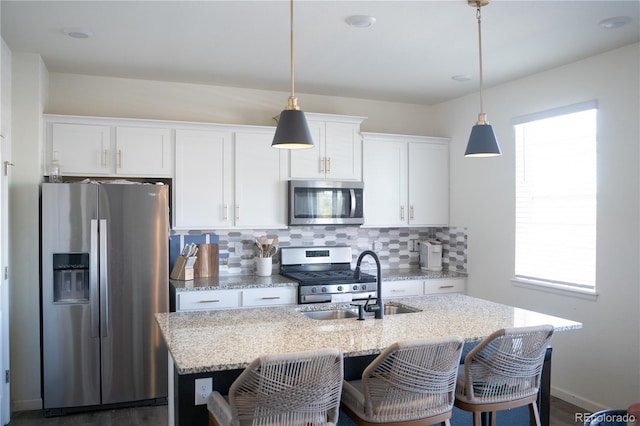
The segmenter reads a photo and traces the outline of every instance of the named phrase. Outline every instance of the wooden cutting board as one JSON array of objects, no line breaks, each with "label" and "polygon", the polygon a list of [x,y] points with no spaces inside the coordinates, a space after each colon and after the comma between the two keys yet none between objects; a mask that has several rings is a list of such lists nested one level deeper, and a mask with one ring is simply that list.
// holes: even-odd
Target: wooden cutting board
[{"label": "wooden cutting board", "polygon": [[197,259],[194,265],[194,278],[207,277],[217,277],[219,274],[219,248],[218,244],[199,244],[198,246]]}]

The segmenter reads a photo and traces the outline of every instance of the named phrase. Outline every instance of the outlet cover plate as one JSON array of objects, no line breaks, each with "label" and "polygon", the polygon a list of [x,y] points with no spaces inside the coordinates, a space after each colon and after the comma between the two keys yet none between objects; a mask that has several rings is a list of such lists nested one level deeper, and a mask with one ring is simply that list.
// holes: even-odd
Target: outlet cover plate
[{"label": "outlet cover plate", "polygon": [[207,403],[207,399],[209,395],[212,391],[212,384],[214,378],[210,377],[195,379],[195,405],[203,405]]}]

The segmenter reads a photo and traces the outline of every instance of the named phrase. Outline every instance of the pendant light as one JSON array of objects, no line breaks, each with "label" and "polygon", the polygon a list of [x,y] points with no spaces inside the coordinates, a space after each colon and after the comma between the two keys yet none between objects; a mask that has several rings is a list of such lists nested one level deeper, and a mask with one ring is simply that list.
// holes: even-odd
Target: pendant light
[{"label": "pendant light", "polygon": [[274,138],[271,146],[275,148],[292,149],[312,148],[314,144],[308,126],[304,113],[297,104],[297,99],[294,94],[294,52],[293,29],[293,0],[290,0],[290,71],[291,75],[290,88],[291,91],[287,106],[280,114]]},{"label": "pendant light", "polygon": [[483,78],[482,55],[481,20],[481,7],[489,4],[489,0],[467,0],[469,5],[477,8],[476,14],[478,25],[479,57],[479,71],[480,93],[480,111],[476,125],[473,126],[465,152],[465,157],[488,157],[501,155],[501,151],[499,146],[493,129],[491,125],[487,123],[483,107]]}]

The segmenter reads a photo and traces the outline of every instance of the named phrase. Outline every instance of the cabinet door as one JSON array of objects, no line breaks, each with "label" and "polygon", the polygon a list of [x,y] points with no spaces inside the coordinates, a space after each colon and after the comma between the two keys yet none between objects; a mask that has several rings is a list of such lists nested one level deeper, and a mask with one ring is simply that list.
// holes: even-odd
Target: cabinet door
[{"label": "cabinet door", "polygon": [[176,145],[174,211],[174,222],[176,228],[197,229],[212,229],[230,226],[233,215],[231,194],[232,162],[232,132],[216,131],[176,130]]},{"label": "cabinet door", "polygon": [[287,186],[286,181],[283,177],[286,172],[286,164],[287,154],[284,150],[272,148],[273,131],[265,133],[254,133],[236,132],[235,137],[235,206],[234,210],[235,226],[260,228],[287,227]]},{"label": "cabinet door", "polygon": [[383,282],[383,299],[390,299],[423,295],[423,280],[399,280],[397,281],[387,281]]},{"label": "cabinet door", "polygon": [[320,122],[308,121],[308,125],[315,145],[311,148],[290,150],[290,171],[289,175],[291,179],[323,179],[325,175],[325,148],[324,144],[325,138],[325,127],[324,122]]},{"label": "cabinet door", "polygon": [[116,173],[120,175],[160,177],[171,176],[170,145],[171,133],[169,129],[125,127],[117,127],[116,132]]},{"label": "cabinet door", "polygon": [[444,279],[431,279],[425,280],[424,289],[424,294],[427,295],[431,294],[454,293],[465,293],[466,289],[466,278],[446,278]]},{"label": "cabinet door", "polygon": [[449,188],[448,159],[448,146],[443,144],[417,143],[409,143],[409,224],[415,226],[439,226],[448,224],[448,194]]},{"label": "cabinet door", "polygon": [[359,132],[359,124],[327,122],[325,126],[325,170],[327,178],[341,180],[354,180],[358,181],[362,180],[362,144]]},{"label": "cabinet door", "polygon": [[208,291],[198,291],[182,292],[178,293],[176,311],[210,310],[236,308],[240,306],[241,290],[218,290]]},{"label": "cabinet door", "polygon": [[69,175],[99,176],[108,175],[113,170],[110,134],[110,127],[106,126],[71,124],[54,124],[52,126],[52,138],[51,155],[59,160],[62,176]]},{"label": "cabinet door", "polygon": [[242,290],[242,306],[245,307],[270,306],[277,305],[293,305],[297,303],[297,289],[294,287],[280,287],[276,288],[266,288],[248,289]]},{"label": "cabinet door", "polygon": [[382,141],[365,139],[363,153],[364,209],[366,226],[397,226],[406,225],[407,221],[407,147],[406,143],[388,140]]}]

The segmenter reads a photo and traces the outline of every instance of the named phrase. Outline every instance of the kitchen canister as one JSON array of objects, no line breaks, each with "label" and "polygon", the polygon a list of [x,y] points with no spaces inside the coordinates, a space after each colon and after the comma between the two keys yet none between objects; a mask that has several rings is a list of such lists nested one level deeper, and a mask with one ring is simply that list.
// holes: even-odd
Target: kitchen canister
[{"label": "kitchen canister", "polygon": [[256,257],[256,275],[261,276],[272,276],[272,257]]}]

